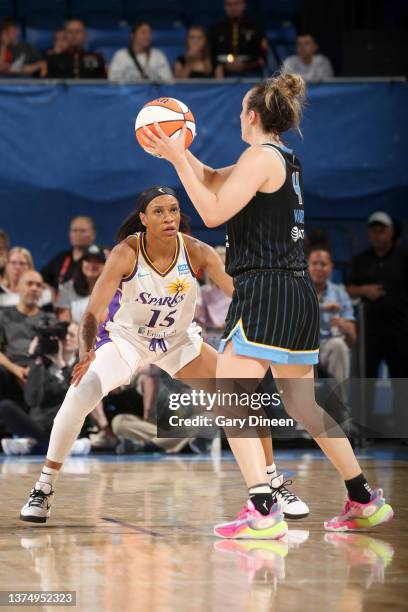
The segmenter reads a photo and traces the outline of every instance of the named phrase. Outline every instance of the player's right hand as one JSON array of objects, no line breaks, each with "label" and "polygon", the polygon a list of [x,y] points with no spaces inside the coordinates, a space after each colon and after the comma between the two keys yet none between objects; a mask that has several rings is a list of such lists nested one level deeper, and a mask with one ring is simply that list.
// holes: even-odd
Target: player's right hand
[{"label": "player's right hand", "polygon": [[90,351],[86,352],[81,355],[79,362],[74,366],[71,379],[71,384],[77,387],[79,383],[88,370],[92,362],[96,357],[94,349]]}]

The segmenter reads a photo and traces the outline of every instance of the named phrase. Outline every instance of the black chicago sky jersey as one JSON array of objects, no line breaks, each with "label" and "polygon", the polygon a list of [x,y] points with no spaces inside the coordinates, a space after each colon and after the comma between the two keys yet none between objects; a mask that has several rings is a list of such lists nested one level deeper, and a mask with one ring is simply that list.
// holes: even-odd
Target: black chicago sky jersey
[{"label": "black chicago sky jersey", "polygon": [[250,202],[227,223],[226,272],[233,276],[249,270],[265,269],[270,268],[292,270],[304,270],[307,266],[303,245],[304,239],[304,203],[302,183],[302,172],[300,163],[292,151],[284,147],[266,144],[272,147],[281,155],[286,167],[286,180],[279,190],[273,193],[265,193],[257,192]]}]

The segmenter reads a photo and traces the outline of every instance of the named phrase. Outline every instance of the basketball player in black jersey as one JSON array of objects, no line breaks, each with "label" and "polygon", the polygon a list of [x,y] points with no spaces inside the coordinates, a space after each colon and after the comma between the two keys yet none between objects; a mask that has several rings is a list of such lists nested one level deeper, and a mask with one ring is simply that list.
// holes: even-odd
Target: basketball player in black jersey
[{"label": "basketball player in black jersey", "polygon": [[[299,75],[282,74],[255,86],[244,96],[240,118],[242,139],[249,145],[234,165],[217,171],[207,167],[184,149],[184,132],[177,141],[168,138],[156,123],[157,135],[145,128],[151,152],[163,157],[172,163],[193,204],[208,227],[215,227],[227,221],[228,244],[226,270],[234,279],[234,292],[217,364],[217,379],[236,378],[262,379],[269,367],[277,380],[286,411],[309,431],[344,480],[348,493],[348,499],[341,513],[325,523],[325,529],[339,531],[371,528],[392,519],[393,509],[385,502],[381,488],[372,491],[364,476],[348,440],[338,426],[314,401],[313,367],[318,361],[319,305],[307,269],[303,248],[304,230],[304,203],[301,165],[295,155],[283,145],[281,135],[290,128],[298,128],[305,89],[304,81]],[[249,489],[250,500],[236,520],[217,526],[214,533],[222,537],[280,537],[280,532],[272,536],[271,521],[262,522],[258,516],[279,517],[273,501],[281,501],[269,482],[265,482],[265,457],[270,452],[267,441],[257,438],[248,439],[229,437],[229,443]]]}]

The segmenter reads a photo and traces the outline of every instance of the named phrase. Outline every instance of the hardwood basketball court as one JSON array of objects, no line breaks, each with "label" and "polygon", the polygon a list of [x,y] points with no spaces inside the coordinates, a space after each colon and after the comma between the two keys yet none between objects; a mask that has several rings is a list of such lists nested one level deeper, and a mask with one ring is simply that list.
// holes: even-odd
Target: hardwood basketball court
[{"label": "hardwood basketball court", "polygon": [[88,611],[249,611],[374,611],[406,609],[406,570],[408,559],[407,531],[403,526],[408,504],[407,469],[408,451],[360,452],[362,467],[369,481],[383,486],[396,514],[394,521],[367,534],[327,534],[323,529],[323,520],[340,511],[343,497],[342,482],[319,452],[277,452],[278,465],[288,478],[295,477],[295,491],[310,505],[311,513],[307,519],[289,522],[289,536],[283,541],[246,541],[219,540],[212,535],[213,524],[235,515],[245,500],[246,491],[236,466],[229,453],[220,457],[159,456],[151,455],[120,457],[112,455],[68,460],[58,481],[51,518],[46,525],[34,525],[18,520],[19,511],[41,467],[42,457],[3,458],[0,465],[2,501],[0,591],[76,591],[76,609]]}]

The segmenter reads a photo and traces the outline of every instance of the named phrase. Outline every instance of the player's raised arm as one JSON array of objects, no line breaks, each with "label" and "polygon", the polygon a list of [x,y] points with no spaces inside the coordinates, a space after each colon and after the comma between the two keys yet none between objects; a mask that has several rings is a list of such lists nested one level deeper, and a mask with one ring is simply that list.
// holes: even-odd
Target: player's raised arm
[{"label": "player's raised arm", "polygon": [[244,208],[269,177],[276,172],[277,180],[281,185],[282,165],[277,156],[272,157],[260,146],[252,146],[244,151],[228,178],[217,194],[213,193],[205,184],[198,179],[187,159],[184,146],[185,138],[185,127],[178,139],[171,140],[161,129],[159,125],[155,124],[157,136],[150,129],[146,128],[144,133],[145,139],[149,144],[146,148],[151,152],[166,159],[172,163],[190,199],[206,225],[210,227],[215,227],[227,221]]},{"label": "player's raised arm", "polygon": [[225,265],[221,258],[214,248],[203,242],[189,236],[184,235],[183,238],[185,242],[193,264],[194,268],[199,268],[205,270],[211,280],[229,296],[232,296],[234,288],[232,279],[225,271]]},{"label": "player's raised arm", "polygon": [[233,165],[218,169],[214,169],[206,165],[198,159],[188,150],[186,150],[186,158],[197,178],[214,193],[218,192],[232,172],[235,166]]}]

